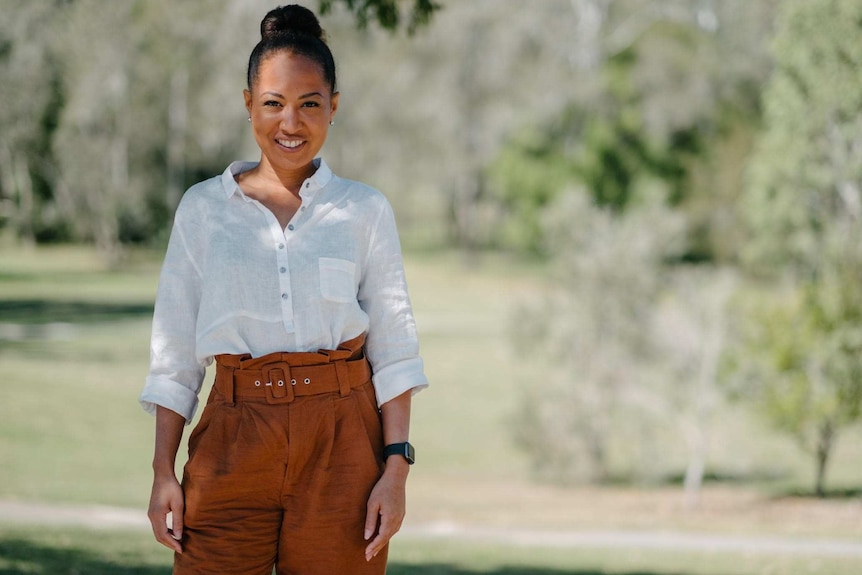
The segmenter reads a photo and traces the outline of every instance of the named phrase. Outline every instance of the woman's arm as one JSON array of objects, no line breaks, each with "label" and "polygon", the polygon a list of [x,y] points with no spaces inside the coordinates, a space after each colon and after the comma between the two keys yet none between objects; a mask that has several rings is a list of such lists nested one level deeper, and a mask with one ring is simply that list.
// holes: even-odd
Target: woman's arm
[{"label": "woman's arm", "polygon": [[[182,553],[181,541],[182,535],[184,503],[183,491],[175,475],[175,464],[176,456],[186,421],[184,417],[162,406],[157,406],[156,421],[155,453],[153,463],[154,478],[148,513],[155,536],[159,542],[177,552]],[[171,513],[171,529],[167,525],[167,515]]]},{"label": "woman's arm", "polygon": [[[373,489],[368,502],[364,538],[368,540],[377,533],[366,549],[366,559],[371,560],[389,541],[392,536],[400,529],[406,510],[406,481],[409,470],[409,464],[403,457],[392,456],[387,459],[383,475]],[[381,405],[384,445],[408,442],[412,391],[408,391]]]},{"label": "woman's arm", "polygon": [[[372,367],[375,391],[382,416],[384,445],[408,442],[412,394],[428,386],[419,352],[418,337],[407,287],[399,239],[391,205],[381,196],[378,215],[369,238],[368,250],[363,266],[363,280],[359,283],[358,302],[370,319],[365,348],[366,355]],[[367,561],[378,554],[400,528],[405,514],[406,502],[405,487],[410,464],[402,457],[394,456],[387,458],[384,473],[369,496],[364,536],[370,542],[366,549]]]}]

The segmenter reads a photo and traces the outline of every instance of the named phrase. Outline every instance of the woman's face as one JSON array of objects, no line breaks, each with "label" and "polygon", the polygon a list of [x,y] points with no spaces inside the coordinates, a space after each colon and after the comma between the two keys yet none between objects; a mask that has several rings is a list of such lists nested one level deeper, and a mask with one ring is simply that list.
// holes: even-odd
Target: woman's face
[{"label": "woman's face", "polygon": [[307,169],[324,144],[330,123],[336,112],[338,101],[338,93],[332,94],[329,85],[324,79],[318,66],[310,59],[287,52],[276,52],[261,62],[252,90],[244,90],[245,103],[251,120],[255,138],[265,160],[277,171],[299,171]]}]

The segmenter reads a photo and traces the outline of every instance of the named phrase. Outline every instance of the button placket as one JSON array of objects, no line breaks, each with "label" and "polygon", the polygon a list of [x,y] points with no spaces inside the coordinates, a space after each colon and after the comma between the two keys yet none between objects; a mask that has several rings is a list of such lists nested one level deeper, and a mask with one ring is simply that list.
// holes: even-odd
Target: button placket
[{"label": "button placket", "polygon": [[294,330],[294,319],[291,288],[289,258],[288,240],[277,221],[272,229],[273,234],[276,239],[276,263],[281,304],[282,319],[285,330],[291,332]]}]

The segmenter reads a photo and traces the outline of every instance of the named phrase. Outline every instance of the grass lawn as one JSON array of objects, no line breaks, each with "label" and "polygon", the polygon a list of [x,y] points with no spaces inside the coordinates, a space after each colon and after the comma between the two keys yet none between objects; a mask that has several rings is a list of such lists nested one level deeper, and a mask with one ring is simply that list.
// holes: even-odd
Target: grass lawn
[{"label": "grass lawn", "polygon": [[[771,557],[755,554],[731,553],[674,553],[651,551],[567,550],[542,550],[486,545],[436,541],[396,541],[390,554],[389,575],[751,575],[859,575],[859,560],[797,556]],[[58,575],[169,575],[172,557],[171,553],[140,531],[100,531],[61,529],[15,529],[0,525],[0,575],[21,575],[35,573]]]},{"label": "grass lawn", "polygon": [[[819,500],[781,495],[811,488],[812,462],[788,440],[766,429],[741,410],[725,406],[715,418],[710,465],[741,480],[706,486],[699,509],[686,509],[678,485],[561,488],[531,483],[528,458],[515,447],[511,436],[522,388],[540,383],[543,374],[510,347],[512,306],[535,293],[544,271],[538,266],[491,258],[468,263],[458,254],[412,254],[407,257],[407,269],[431,388],[415,398],[411,437],[420,457],[409,480],[409,525],[445,524],[561,530],[609,529],[672,530],[712,533],[797,535],[862,540],[862,504],[858,496]],[[135,401],[147,371],[149,326],[161,254],[136,253],[120,271],[106,271],[92,252],[78,247],[25,250],[0,248],[0,465],[0,499],[145,508],[150,488],[153,421]],[[457,544],[447,540],[405,540],[394,546],[392,573],[447,574],[497,573],[670,575],[675,574],[821,573],[833,575],[862,572],[843,567],[840,559],[748,556],[730,553],[702,554],[531,549]],[[145,534],[22,528],[0,518],[0,573],[164,573],[169,560]],[[841,437],[829,474],[829,487],[852,493],[862,485],[862,434],[857,428]],[[670,426],[656,436],[663,441],[656,453],[668,470],[679,473],[684,463],[684,445]]]}]

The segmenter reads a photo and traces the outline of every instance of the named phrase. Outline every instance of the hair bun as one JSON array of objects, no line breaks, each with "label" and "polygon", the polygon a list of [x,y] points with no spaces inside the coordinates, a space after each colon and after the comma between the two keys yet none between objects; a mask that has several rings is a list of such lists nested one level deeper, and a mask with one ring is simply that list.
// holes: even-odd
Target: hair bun
[{"label": "hair bun", "polygon": [[261,22],[261,36],[263,41],[284,33],[293,33],[311,36],[325,42],[325,34],[315,14],[305,7],[297,5],[287,5],[278,7],[268,12]]}]

